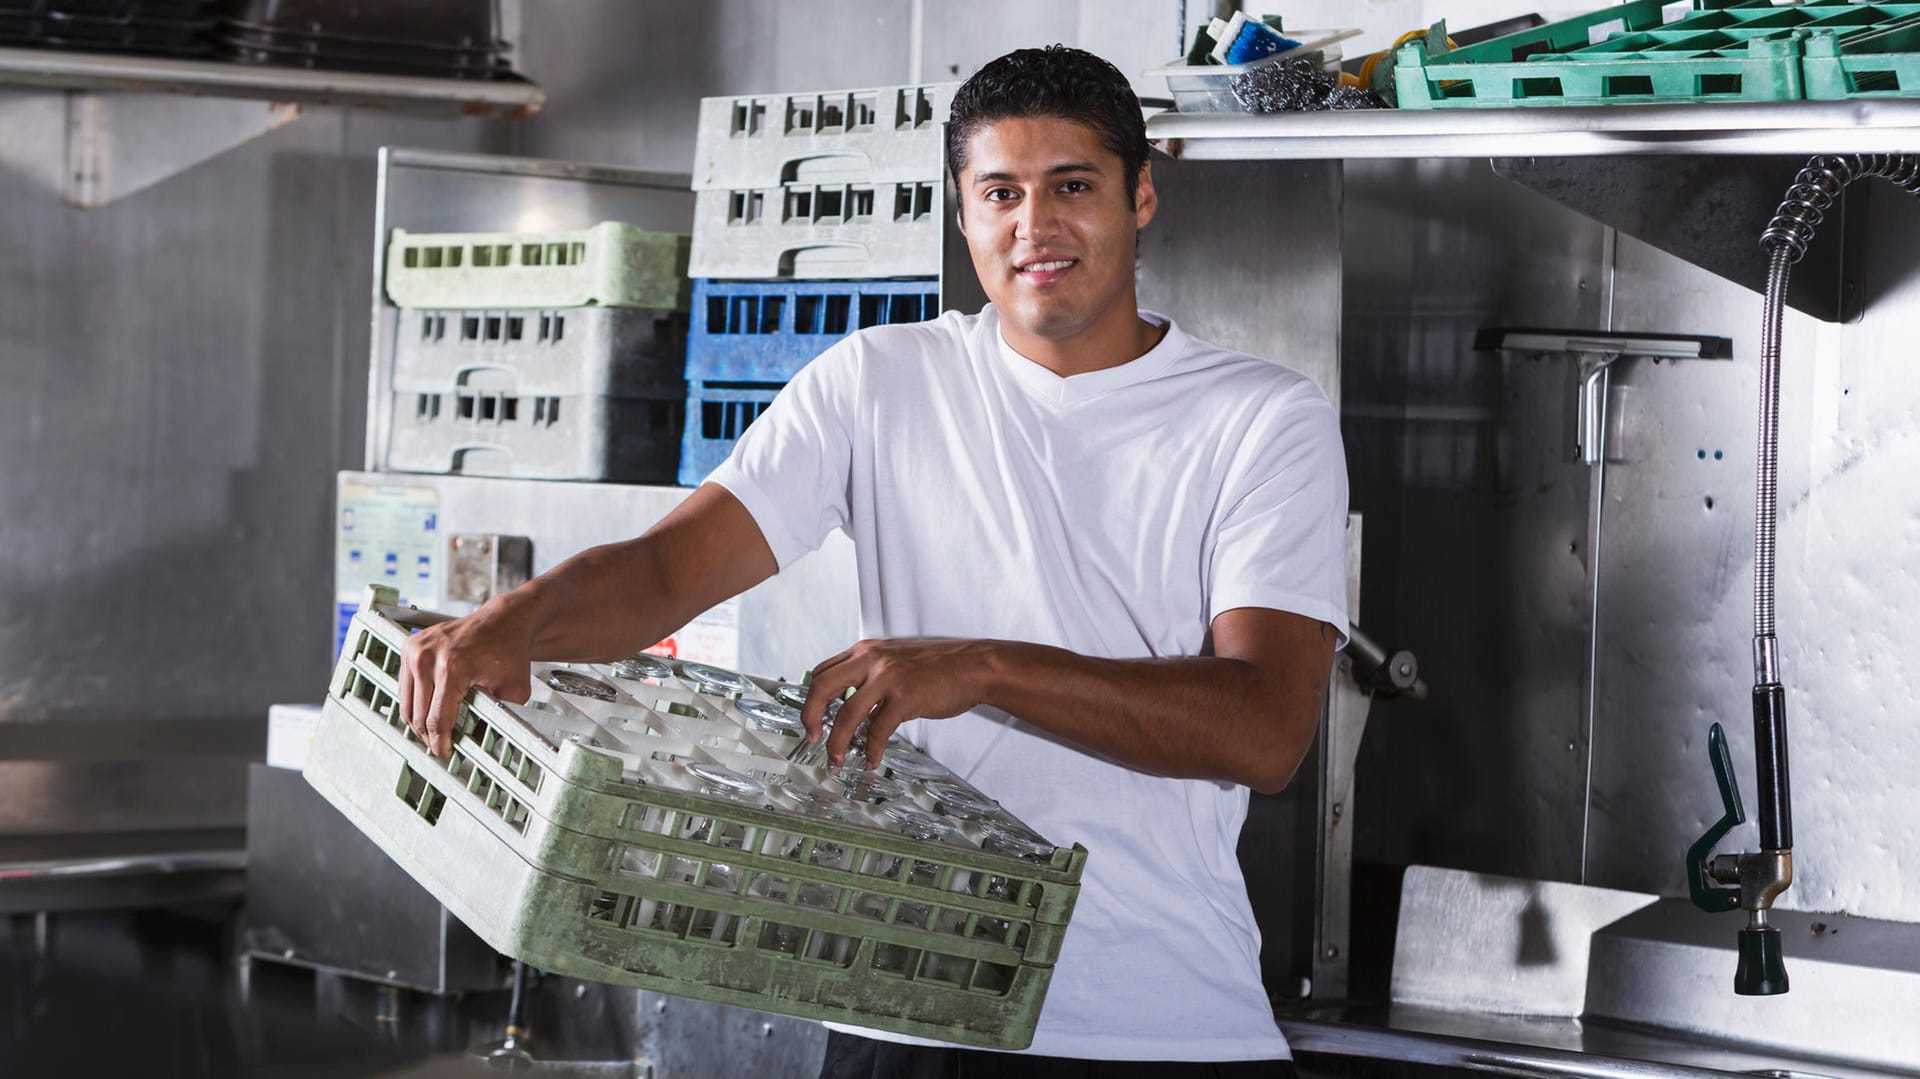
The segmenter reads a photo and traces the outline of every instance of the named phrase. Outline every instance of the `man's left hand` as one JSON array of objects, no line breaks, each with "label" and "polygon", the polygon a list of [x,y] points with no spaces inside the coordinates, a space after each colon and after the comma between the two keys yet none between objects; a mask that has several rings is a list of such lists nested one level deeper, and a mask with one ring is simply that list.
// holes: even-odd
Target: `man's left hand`
[{"label": "man's left hand", "polygon": [[[826,730],[828,758],[835,768],[842,764],[863,717],[865,721],[866,761],[868,768],[878,767],[890,736],[906,721],[917,718],[950,718],[983,703],[995,642],[964,639],[868,639],[814,667],[802,717],[809,743],[818,741]],[[841,707],[829,732],[825,729],[826,705],[851,688],[856,691]]]}]

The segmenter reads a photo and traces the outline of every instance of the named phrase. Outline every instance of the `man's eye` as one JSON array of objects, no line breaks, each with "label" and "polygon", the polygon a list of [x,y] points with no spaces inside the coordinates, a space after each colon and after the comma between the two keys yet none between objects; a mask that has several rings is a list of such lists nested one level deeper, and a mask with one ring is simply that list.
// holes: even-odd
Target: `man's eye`
[{"label": "man's eye", "polygon": [[1005,188],[994,188],[987,191],[984,196],[987,201],[1002,201],[1014,197],[1014,193],[1011,189]]},{"label": "man's eye", "polygon": [[1085,181],[1079,180],[1070,180],[1062,185],[1061,190],[1068,193],[1080,193],[1090,190],[1090,186]]}]

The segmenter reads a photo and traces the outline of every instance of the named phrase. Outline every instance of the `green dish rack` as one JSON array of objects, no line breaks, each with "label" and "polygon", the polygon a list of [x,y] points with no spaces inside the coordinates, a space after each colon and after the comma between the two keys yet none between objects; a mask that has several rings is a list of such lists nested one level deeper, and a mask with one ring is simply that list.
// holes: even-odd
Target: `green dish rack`
[{"label": "green dish rack", "polygon": [[1801,27],[1811,18],[1799,7],[1778,7],[1756,0],[1699,10],[1664,24],[1662,0],[1633,1],[1454,50],[1437,52],[1432,46],[1444,33],[1408,42],[1396,55],[1396,87],[1400,108],[1449,108],[1799,100],[1803,95]]},{"label": "green dish rack", "polygon": [[691,291],[687,271],[691,240],[687,235],[652,232],[621,222],[603,222],[586,229],[535,233],[450,233],[420,234],[394,228],[386,251],[385,286],[390,301],[402,308],[548,308],[598,306],[645,308],[686,312]]},{"label": "green dish rack", "polygon": [[1920,95],[1920,4],[1819,3],[1806,5],[1806,10],[1820,16],[1808,24],[1803,64],[1806,98],[1813,100],[1842,100]]},{"label": "green dish rack", "polygon": [[1835,0],[1776,6],[1764,0],[1707,5],[1666,23],[1660,0],[1633,1],[1458,49],[1445,51],[1443,27],[1403,46],[1396,54],[1395,78],[1400,107],[1414,109],[1738,101],[1839,100],[1920,95],[1920,3],[1869,3]]},{"label": "green dish rack", "polygon": [[398,606],[392,589],[370,587],[347,635],[305,774],[318,791],[491,946],[541,969],[626,986],[992,1048],[1029,1046],[1078,890],[1087,852],[1055,847],[904,741],[889,746],[883,773],[835,772],[785,759],[799,741],[770,684],[696,665],[535,665],[533,699],[514,706],[475,691],[460,716],[450,757],[435,759],[395,715],[400,649],[410,631],[439,618]]}]

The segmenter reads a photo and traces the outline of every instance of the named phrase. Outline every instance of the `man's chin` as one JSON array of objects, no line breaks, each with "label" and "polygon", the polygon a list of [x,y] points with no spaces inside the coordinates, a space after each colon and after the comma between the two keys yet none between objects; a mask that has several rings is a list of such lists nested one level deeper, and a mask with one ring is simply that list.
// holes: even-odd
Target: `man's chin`
[{"label": "man's chin", "polygon": [[1071,313],[1050,308],[1037,308],[1030,304],[1002,304],[995,302],[1002,325],[1026,336],[1047,340],[1058,340],[1072,337],[1086,328],[1086,321]]}]

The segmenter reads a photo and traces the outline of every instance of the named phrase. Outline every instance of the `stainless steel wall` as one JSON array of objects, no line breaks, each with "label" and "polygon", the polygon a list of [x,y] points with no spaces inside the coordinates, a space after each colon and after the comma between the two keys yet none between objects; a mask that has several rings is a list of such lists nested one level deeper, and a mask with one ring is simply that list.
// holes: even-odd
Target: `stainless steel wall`
[{"label": "stainless steel wall", "polygon": [[1344,224],[1343,415],[1353,508],[1365,516],[1361,622],[1382,641],[1414,650],[1434,694],[1426,703],[1395,702],[1374,708],[1357,776],[1356,856],[1399,864],[1427,862],[1523,876],[1577,877],[1584,764],[1582,694],[1585,659],[1585,469],[1565,461],[1567,362],[1473,352],[1475,330],[1492,325],[1605,326],[1604,230],[1492,176],[1483,162],[1348,162]]},{"label": "stainless steel wall", "polygon": [[[1684,895],[1681,853],[1720,813],[1704,746],[1709,723],[1722,722],[1751,800],[1750,660],[1754,422],[1760,297],[1498,179],[1481,162],[1349,163],[1345,228],[1345,426],[1356,507],[1367,513],[1363,619],[1381,634],[1418,652],[1433,698],[1376,709],[1359,773],[1360,856],[1567,880],[1585,879],[1606,886]],[[1920,814],[1920,729],[1911,720],[1914,677],[1902,661],[1915,640],[1915,386],[1903,369],[1920,296],[1907,260],[1920,233],[1920,206],[1876,198],[1858,282],[1871,301],[1859,323],[1833,326],[1788,312],[1781,436],[1780,618],[1795,778],[1796,881],[1783,906],[1920,921],[1920,874],[1901,835]],[[1587,741],[1590,469],[1566,459],[1572,436],[1567,357],[1472,352],[1474,330],[1500,324],[1724,335],[1734,340],[1734,362],[1630,362],[1615,371],[1621,458],[1608,464],[1601,533],[1594,735]],[[1756,843],[1749,825],[1728,842]]]},{"label": "stainless steel wall", "polygon": [[[270,701],[310,699],[325,681],[327,640],[320,620],[289,616],[327,604],[331,592],[330,503],[333,472],[357,464],[361,455],[375,148],[386,141],[484,150],[494,143],[483,122],[413,120],[314,108],[293,124],[102,209],[74,210],[25,171],[0,171],[0,523],[0,721],[261,716]],[[24,108],[29,92],[5,90],[0,108]],[[35,152],[57,161],[65,148],[55,139]]]}]

